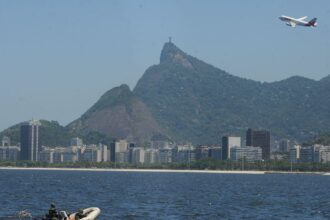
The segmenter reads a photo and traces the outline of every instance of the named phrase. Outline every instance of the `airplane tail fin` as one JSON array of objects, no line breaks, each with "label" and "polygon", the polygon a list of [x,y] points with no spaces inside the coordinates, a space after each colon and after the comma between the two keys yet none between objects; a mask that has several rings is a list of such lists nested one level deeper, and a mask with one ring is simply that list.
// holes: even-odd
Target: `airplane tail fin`
[{"label": "airplane tail fin", "polygon": [[317,25],[316,20],[317,22],[317,18],[313,18],[313,19],[309,21],[307,26],[310,26],[315,27]]}]

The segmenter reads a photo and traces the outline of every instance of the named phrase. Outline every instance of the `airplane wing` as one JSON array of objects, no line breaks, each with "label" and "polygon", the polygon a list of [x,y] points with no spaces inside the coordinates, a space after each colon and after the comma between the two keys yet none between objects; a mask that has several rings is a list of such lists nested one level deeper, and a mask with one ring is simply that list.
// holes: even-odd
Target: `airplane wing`
[{"label": "airplane wing", "polygon": [[296,20],[302,21],[308,18],[306,17],[308,16],[304,16],[304,17],[299,18]]}]

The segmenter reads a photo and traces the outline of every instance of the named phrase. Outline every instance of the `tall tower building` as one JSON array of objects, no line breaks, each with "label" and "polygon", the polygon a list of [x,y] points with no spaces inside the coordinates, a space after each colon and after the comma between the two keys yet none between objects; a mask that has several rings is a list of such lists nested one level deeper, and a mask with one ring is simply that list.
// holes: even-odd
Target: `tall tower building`
[{"label": "tall tower building", "polygon": [[125,140],[115,140],[112,144],[111,142],[110,149],[111,161],[114,162],[124,162],[125,158],[125,153],[127,152],[129,145],[129,143]]},{"label": "tall tower building", "polygon": [[223,138],[222,136],[222,158],[223,160],[230,159],[230,151],[232,147],[241,147],[241,138],[239,137],[228,136],[224,136]]},{"label": "tall tower building", "polygon": [[254,130],[250,128],[247,130],[246,137],[246,146],[260,147],[262,150],[262,158],[267,160],[270,159],[270,132],[265,130]]},{"label": "tall tower building", "polygon": [[21,124],[20,131],[21,152],[21,160],[38,161],[39,145],[39,126],[41,125],[39,121],[35,120],[30,120],[32,121],[25,122]]}]

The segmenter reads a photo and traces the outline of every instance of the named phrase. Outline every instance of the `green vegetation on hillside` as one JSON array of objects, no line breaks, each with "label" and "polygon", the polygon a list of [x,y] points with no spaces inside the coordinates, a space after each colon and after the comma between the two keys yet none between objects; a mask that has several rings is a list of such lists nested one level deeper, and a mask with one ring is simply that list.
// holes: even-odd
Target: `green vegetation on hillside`
[{"label": "green vegetation on hillside", "polygon": [[328,132],[329,133],[325,133],[318,135],[315,137],[304,143],[305,146],[309,146],[315,144],[319,144],[329,146],[330,144],[330,133]]},{"label": "green vegetation on hillside", "polygon": [[114,106],[121,103],[127,103],[131,102],[129,101],[134,98],[133,93],[132,93],[127,85],[124,84],[120,86],[112,89],[108,91],[104,94],[101,97],[82,117],[82,119],[84,119],[91,115],[93,112],[100,111],[109,107]]},{"label": "green vegetation on hillside", "polygon": [[[54,146],[66,146],[68,145],[70,140],[70,136],[67,130],[56,121],[51,121],[41,120],[41,126],[39,130],[39,134],[40,142],[41,145]],[[19,143],[20,139],[20,124],[17,124],[5,130],[0,133],[0,138],[1,140],[3,136],[7,136],[10,137],[12,145],[16,145]]]},{"label": "green vegetation on hillside", "polygon": [[[39,131],[40,145],[43,146],[55,147],[56,146],[69,146],[71,138],[75,137],[79,137],[83,139],[85,144],[96,144],[100,143],[109,144],[113,139],[107,135],[101,134],[97,132],[88,132],[82,133],[74,132],[76,133],[71,132],[68,128],[62,126],[56,121],[51,121],[41,120],[41,125]],[[20,138],[20,123],[5,130],[0,133],[0,141],[4,135],[10,137],[12,145],[18,145]]]},{"label": "green vegetation on hillside", "polygon": [[301,77],[294,77],[274,83],[262,83],[234,76],[201,61],[184,53],[172,43],[166,43],[162,51],[160,63],[149,68],[138,82],[133,92],[144,101],[151,111],[156,119],[164,129],[175,141],[191,141],[198,144],[218,143],[221,135],[230,134],[243,134],[248,127],[265,129],[270,130],[273,136],[281,138],[292,138],[300,141],[305,140],[327,129],[330,122],[330,80],[315,81]]}]

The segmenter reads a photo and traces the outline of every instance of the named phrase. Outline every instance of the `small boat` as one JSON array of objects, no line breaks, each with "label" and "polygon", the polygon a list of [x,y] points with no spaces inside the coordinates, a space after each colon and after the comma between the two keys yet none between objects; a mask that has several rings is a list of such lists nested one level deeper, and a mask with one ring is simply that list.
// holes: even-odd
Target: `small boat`
[{"label": "small boat", "polygon": [[[101,211],[99,208],[95,207],[91,207],[89,208],[81,209],[80,208],[78,212],[76,212],[69,214],[65,211],[56,211],[56,209],[51,210],[56,212],[55,217],[58,220],[76,220],[76,216],[78,215],[80,217],[79,220],[96,220],[99,215],[100,215]],[[42,217],[38,217],[32,216],[32,214],[27,210],[23,210],[19,212],[18,211],[17,216],[9,216],[4,218],[4,219],[13,220],[41,220],[49,220],[54,219],[54,216],[52,217],[48,214]],[[51,208],[55,208],[55,204],[54,206],[52,203]],[[0,220],[2,219],[0,216]]]},{"label": "small boat", "polygon": [[[80,219],[81,220],[93,220],[98,219],[96,218],[100,215],[100,211],[101,212],[99,208],[95,207],[91,207],[89,208],[83,209],[83,215],[86,216]],[[75,218],[78,213],[77,211],[76,213],[74,213],[70,214],[68,220],[75,220]]]},{"label": "small boat", "polygon": [[[80,211],[69,214],[65,211],[63,211],[57,212],[56,209],[50,209],[49,213],[42,218],[42,220],[50,220],[54,219],[61,220],[77,220],[75,219],[84,220],[95,220],[100,215],[101,211],[99,208],[95,207],[91,207],[89,208],[84,209],[80,209],[78,210]],[[51,206],[54,208],[55,208],[55,206]],[[54,213],[50,214],[52,211]]]}]

